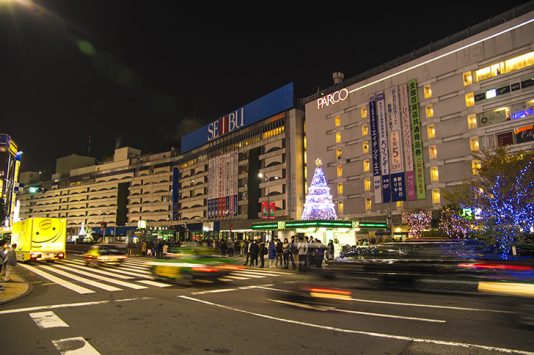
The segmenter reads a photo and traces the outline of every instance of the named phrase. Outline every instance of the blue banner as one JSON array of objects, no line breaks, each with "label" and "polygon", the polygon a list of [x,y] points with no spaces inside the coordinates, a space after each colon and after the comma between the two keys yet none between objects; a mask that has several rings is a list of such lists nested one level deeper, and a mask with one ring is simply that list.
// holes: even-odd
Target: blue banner
[{"label": "blue banner", "polygon": [[369,103],[370,123],[371,143],[372,153],[373,175],[373,187],[375,199],[375,203],[382,203],[382,184],[381,179],[380,158],[380,154],[379,141],[377,116],[376,109],[376,102],[372,96]]}]

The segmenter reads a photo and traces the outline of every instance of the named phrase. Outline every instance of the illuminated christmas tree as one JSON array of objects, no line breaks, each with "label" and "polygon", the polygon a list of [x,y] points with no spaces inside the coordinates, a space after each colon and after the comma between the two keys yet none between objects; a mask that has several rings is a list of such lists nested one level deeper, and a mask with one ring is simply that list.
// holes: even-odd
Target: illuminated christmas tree
[{"label": "illuminated christmas tree", "polygon": [[421,238],[423,230],[429,229],[431,226],[431,217],[429,213],[423,209],[417,209],[412,211],[404,211],[402,214],[402,219],[403,223],[407,223],[409,226],[409,235],[416,239]]},{"label": "illuminated christmas tree", "polygon": [[332,200],[332,196],[322,169],[321,166],[322,163],[320,159],[316,159],[316,168],[307,194],[301,219],[304,220],[334,220],[338,218],[335,210],[335,206]]}]

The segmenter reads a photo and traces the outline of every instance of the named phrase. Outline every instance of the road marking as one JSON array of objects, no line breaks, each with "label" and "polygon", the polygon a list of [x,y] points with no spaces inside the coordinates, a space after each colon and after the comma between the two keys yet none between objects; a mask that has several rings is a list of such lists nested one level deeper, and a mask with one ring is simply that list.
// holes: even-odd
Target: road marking
[{"label": "road marking", "polygon": [[281,289],[274,288],[266,286],[258,286],[254,288],[256,288],[270,290],[280,292],[287,293],[291,293],[292,291],[285,290]]},{"label": "road marking", "polygon": [[373,332],[347,329],[304,322],[299,320],[285,319],[248,311],[241,309],[227,306],[183,295],[178,297],[185,299],[209,305],[242,313],[271,320],[293,324],[343,333],[366,335],[374,337],[416,342],[423,343],[428,343],[447,346],[467,348],[473,348],[482,349],[490,351],[496,351],[506,353],[517,353],[521,354],[534,355],[534,352],[516,349],[503,348],[476,344],[455,342],[440,340],[420,338]]},{"label": "road marking", "polygon": [[501,313],[516,313],[511,311],[497,310],[488,309],[472,308],[451,306],[437,305],[419,304],[407,303],[388,301],[382,301],[363,299],[356,298],[352,298],[351,301],[366,303],[371,303],[393,305],[397,305],[415,307],[433,308],[444,309],[458,310],[465,311],[486,312]]},{"label": "road marking", "polygon": [[250,278],[248,277],[244,277],[238,276],[228,275],[224,277],[227,278],[238,280],[246,280]]},{"label": "road marking", "polygon": [[145,284],[162,288],[165,287],[170,287],[171,285],[169,284],[158,282],[150,280],[141,280],[137,282],[139,282]]},{"label": "road marking", "polygon": [[91,271],[91,272],[109,276],[112,276],[117,278],[126,280],[133,279],[133,277],[129,276],[125,276],[111,272],[97,269],[75,264],[76,263],[66,262],[69,263],[69,268],[75,268],[77,269]]},{"label": "road marking", "polygon": [[219,293],[233,291],[239,290],[237,288],[233,288],[231,289],[221,289],[205,291],[193,292],[191,294],[195,295],[204,294],[215,293]]},{"label": "road marking", "polygon": [[259,275],[263,277],[269,276],[278,277],[276,276],[281,276],[281,274],[267,271],[263,271],[247,270],[241,270],[238,272],[242,272],[248,274],[255,275]]},{"label": "road marking", "polygon": [[[118,267],[113,268],[113,273],[117,274],[116,273],[128,275],[136,277],[147,277],[143,275],[150,275],[152,274],[148,271],[144,270],[134,270],[137,272],[130,272],[123,270]],[[67,262],[74,264],[83,265],[84,265],[84,262],[76,260],[71,260]]]},{"label": "road marking", "polygon": [[294,306],[302,308],[316,310],[321,311],[325,311],[333,309],[331,308],[333,307],[328,307],[317,305],[312,305],[287,301],[279,300],[267,299],[270,301],[285,304]]},{"label": "road marking", "polygon": [[104,304],[112,302],[127,302],[141,300],[149,300],[154,299],[151,297],[142,297],[138,298],[130,298],[114,300],[95,301],[65,304],[61,304],[40,306],[30,307],[15,309],[4,310],[0,311],[0,315],[7,314],[19,313],[23,312],[40,310],[49,309],[66,308],[71,307],[76,307],[93,305]]},{"label": "road marking", "polygon": [[95,293],[95,291],[86,288],[72,283],[68,281],[62,279],[48,273],[32,266],[20,263],[19,265],[38,275],[59,285],[81,294]]},{"label": "road marking", "polygon": [[69,325],[67,324],[52,311],[47,311],[43,312],[30,313],[29,315],[41,329],[47,328],[64,327],[69,327]]},{"label": "road marking", "polygon": [[251,272],[268,273],[283,275],[289,275],[293,273],[287,272],[276,271],[269,268],[265,269],[260,268],[258,269],[244,269]]},{"label": "road marking", "polygon": [[[100,280],[115,284],[134,289],[145,289],[148,287],[135,284],[128,282],[117,280],[107,277],[94,274],[80,270],[71,270],[70,267],[57,265],[56,267],[66,269],[81,275],[88,276]],[[86,282],[81,280],[87,280],[87,279],[68,273],[58,270],[50,266],[42,266],[48,268],[54,272],[61,274],[63,273],[71,276],[64,275],[66,276],[75,279],[79,278],[81,282]]]},{"label": "road marking", "polygon": [[338,309],[336,308],[332,311],[347,313],[357,314],[371,316],[379,317],[392,318],[410,320],[439,323],[443,323],[447,322],[445,320],[433,319],[422,318],[405,316],[394,315],[390,314],[374,313],[369,312],[357,311]]},{"label": "road marking", "polygon": [[[78,281],[98,288],[103,289],[107,291],[121,291],[122,289],[112,286],[108,285],[92,280],[77,276],[71,273],[59,270],[53,267],[44,265],[40,267],[45,268],[45,269],[58,274]],[[56,267],[69,269],[68,267],[64,266],[57,265]],[[94,276],[88,273],[86,273],[90,276]],[[83,272],[77,271],[78,272],[83,274]],[[94,275],[96,279],[97,275]]]},{"label": "road marking", "polygon": [[52,340],[53,344],[61,354],[70,355],[100,355],[100,353],[94,348],[82,337],[72,337],[56,340]]},{"label": "road marking", "polygon": [[264,275],[261,275],[253,274],[242,272],[232,272],[231,275],[241,276],[245,276],[251,278],[264,278],[268,276]]},{"label": "road marking", "polygon": [[222,278],[218,278],[219,281],[227,282],[231,282],[235,280],[224,278],[220,277]]}]

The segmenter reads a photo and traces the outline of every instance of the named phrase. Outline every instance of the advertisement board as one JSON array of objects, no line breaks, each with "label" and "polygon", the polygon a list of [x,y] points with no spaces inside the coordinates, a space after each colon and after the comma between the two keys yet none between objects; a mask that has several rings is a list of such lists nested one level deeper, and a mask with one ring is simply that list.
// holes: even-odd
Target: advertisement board
[{"label": "advertisement board", "polygon": [[426,188],[424,172],[423,147],[422,141],[420,116],[417,81],[412,79],[408,84],[409,106],[411,121],[413,147],[414,165],[417,199],[422,200],[426,199]]},{"label": "advertisement board", "polygon": [[382,184],[381,180],[380,157],[379,137],[378,130],[378,120],[376,112],[376,102],[374,96],[370,98],[369,105],[370,122],[371,142],[372,155],[373,177],[373,183],[374,197],[375,203],[382,203]]}]

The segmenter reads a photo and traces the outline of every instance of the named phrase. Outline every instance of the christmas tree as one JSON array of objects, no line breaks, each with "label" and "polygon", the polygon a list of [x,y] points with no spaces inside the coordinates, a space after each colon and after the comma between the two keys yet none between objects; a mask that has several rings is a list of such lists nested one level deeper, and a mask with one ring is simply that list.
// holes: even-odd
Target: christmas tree
[{"label": "christmas tree", "polygon": [[304,220],[333,220],[337,219],[337,216],[330,192],[330,189],[327,184],[321,165],[321,159],[316,159],[316,168],[307,194],[301,219]]}]

